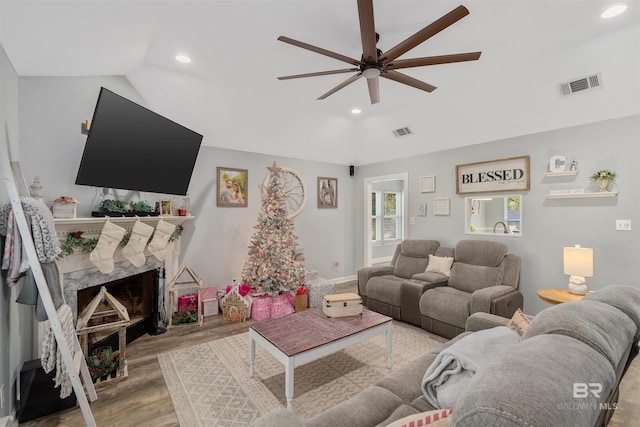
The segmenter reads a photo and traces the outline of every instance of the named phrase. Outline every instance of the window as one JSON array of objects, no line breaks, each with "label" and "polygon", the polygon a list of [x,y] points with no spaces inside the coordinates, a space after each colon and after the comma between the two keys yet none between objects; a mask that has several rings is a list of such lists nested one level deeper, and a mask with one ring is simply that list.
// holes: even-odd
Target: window
[{"label": "window", "polygon": [[371,213],[372,221],[372,229],[371,240],[375,242],[396,241],[401,240],[403,235],[402,228],[402,192],[392,192],[374,191],[372,194],[372,209]]}]

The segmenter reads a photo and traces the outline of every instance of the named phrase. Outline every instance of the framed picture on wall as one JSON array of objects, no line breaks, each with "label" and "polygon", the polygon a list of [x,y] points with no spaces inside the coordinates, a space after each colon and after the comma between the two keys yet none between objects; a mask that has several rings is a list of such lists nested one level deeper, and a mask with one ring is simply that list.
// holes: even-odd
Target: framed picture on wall
[{"label": "framed picture on wall", "polygon": [[216,205],[219,207],[247,207],[248,173],[248,169],[240,169],[224,167],[217,167]]},{"label": "framed picture on wall", "polygon": [[420,192],[422,193],[435,192],[435,176],[421,176],[420,179]]},{"label": "framed picture on wall", "polygon": [[449,198],[437,198],[435,199],[434,200],[434,215],[449,215],[450,211],[450,202]]},{"label": "framed picture on wall", "polygon": [[317,178],[318,198],[318,208],[338,208],[338,178],[319,177]]}]

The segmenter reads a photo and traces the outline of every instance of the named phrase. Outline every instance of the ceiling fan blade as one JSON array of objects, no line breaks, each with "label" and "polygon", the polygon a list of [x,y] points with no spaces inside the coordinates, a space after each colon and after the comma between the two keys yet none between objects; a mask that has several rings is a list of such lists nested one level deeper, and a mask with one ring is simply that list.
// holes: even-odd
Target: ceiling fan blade
[{"label": "ceiling fan blade", "polygon": [[428,39],[469,14],[469,11],[463,6],[458,6],[458,7],[432,23],[384,53],[381,57],[385,63],[389,63]]},{"label": "ceiling fan blade", "polygon": [[357,68],[349,68],[347,69],[334,70],[318,72],[302,74],[283,76],[277,77],[278,80],[283,80],[299,78],[311,77],[336,74],[351,72],[354,72],[360,70]]},{"label": "ceiling fan blade", "polygon": [[368,62],[378,62],[377,54],[375,28],[374,19],[373,0],[357,0],[361,37],[363,52],[363,61]]},{"label": "ceiling fan blade", "polygon": [[363,63],[361,61],[321,48],[302,42],[283,36],[279,36],[278,40],[301,48],[309,50],[313,52],[317,53],[354,65],[360,65]]},{"label": "ceiling fan blade", "polygon": [[317,100],[322,100],[357,80],[362,77],[362,73],[358,73],[343,82],[329,91],[317,98]]},{"label": "ceiling fan blade", "polygon": [[367,78],[367,82],[372,106],[380,101],[379,92],[379,80],[378,76],[373,78]]},{"label": "ceiling fan blade", "polygon": [[407,68],[443,64],[468,61],[478,60],[482,52],[471,52],[469,53],[455,54],[408,59],[400,60],[396,60],[392,63],[385,66],[385,69],[390,70],[394,70]]},{"label": "ceiling fan blade", "polygon": [[398,72],[396,71],[390,70],[382,73],[379,75],[382,77],[417,88],[423,90],[427,92],[431,92],[437,88],[429,84],[421,81],[414,78]]}]

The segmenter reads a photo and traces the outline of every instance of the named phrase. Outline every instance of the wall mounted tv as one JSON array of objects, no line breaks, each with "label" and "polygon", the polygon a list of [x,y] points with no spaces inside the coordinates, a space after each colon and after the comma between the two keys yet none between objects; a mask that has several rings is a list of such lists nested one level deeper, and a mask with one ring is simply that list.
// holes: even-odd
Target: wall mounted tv
[{"label": "wall mounted tv", "polygon": [[75,184],[109,188],[178,195],[186,195],[203,136],[123,97],[102,87],[97,102]]}]

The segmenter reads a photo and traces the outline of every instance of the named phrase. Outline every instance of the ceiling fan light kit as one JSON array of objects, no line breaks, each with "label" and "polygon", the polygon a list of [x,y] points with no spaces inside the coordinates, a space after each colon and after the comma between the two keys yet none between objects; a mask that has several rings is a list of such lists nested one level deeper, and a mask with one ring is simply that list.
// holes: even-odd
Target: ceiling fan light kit
[{"label": "ceiling fan light kit", "polygon": [[357,73],[316,99],[324,99],[362,77],[366,77],[370,98],[372,104],[379,102],[379,76],[431,93],[437,87],[401,73],[395,70],[407,68],[478,60],[482,52],[474,52],[407,59],[396,59],[453,24],[469,14],[468,8],[460,6],[433,22],[395,46],[386,52],[382,52],[376,45],[379,37],[375,30],[373,7],[373,0],[357,0],[362,46],[363,51],[360,60],[356,59],[318,47],[283,36],[277,37],[280,41],[345,62],[355,67],[349,68],[293,75],[277,77],[282,80],[311,77],[345,73]]}]

